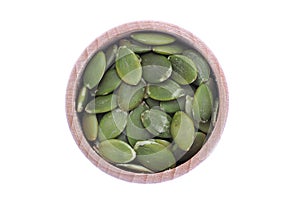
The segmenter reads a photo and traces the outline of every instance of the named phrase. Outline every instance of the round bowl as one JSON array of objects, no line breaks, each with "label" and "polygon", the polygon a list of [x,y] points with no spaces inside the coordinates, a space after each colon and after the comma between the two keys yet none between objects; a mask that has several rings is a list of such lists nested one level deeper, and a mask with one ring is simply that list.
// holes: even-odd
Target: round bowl
[{"label": "round bowl", "polygon": [[[208,157],[218,142],[222,133],[226,122],[228,111],[228,91],[225,76],[216,58],[210,49],[198,38],[190,32],[175,25],[163,22],[151,21],[139,21],[121,25],[107,31],[97,38],[85,49],[76,62],[69,78],[66,94],[66,115],[70,130],[77,145],[87,158],[97,167],[106,173],[116,178],[131,182],[142,183],[156,183],[174,179],[188,172],[197,166]],[[194,156],[187,161],[171,169],[151,174],[130,172],[119,168],[109,163],[97,154],[87,141],[83,133],[81,126],[80,121],[76,112],[76,101],[81,78],[86,65],[90,58],[100,49],[108,45],[114,41],[137,31],[156,31],[169,34],[181,39],[203,55],[210,66],[213,73],[214,73],[219,95],[219,110],[214,129],[213,130],[203,146]]]}]

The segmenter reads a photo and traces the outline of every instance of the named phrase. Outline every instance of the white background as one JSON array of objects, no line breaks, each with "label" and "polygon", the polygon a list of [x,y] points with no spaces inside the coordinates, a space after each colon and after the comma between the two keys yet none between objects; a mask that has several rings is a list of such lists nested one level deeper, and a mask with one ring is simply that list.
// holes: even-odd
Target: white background
[{"label": "white background", "polygon": [[[1,90],[0,107],[1,129],[0,136],[0,202],[118,202],[212,202],[300,202],[300,121],[299,71],[300,67],[300,14],[298,1],[287,0],[283,1],[213,1],[174,1],[160,0],[138,1],[88,1],[35,1],[31,0],[23,1],[13,0],[0,2],[0,86]],[[189,30],[205,42],[217,57],[226,75],[230,95],[230,106],[228,120],[221,140],[209,158],[189,173],[174,180],[158,184],[141,184],[129,183],[112,177],[99,170],[83,155],[75,143],[68,128],[65,113],[65,94],[68,79],[74,64],[84,49],[97,37],[107,30],[124,23],[137,20],[157,20],[172,23]]]}]

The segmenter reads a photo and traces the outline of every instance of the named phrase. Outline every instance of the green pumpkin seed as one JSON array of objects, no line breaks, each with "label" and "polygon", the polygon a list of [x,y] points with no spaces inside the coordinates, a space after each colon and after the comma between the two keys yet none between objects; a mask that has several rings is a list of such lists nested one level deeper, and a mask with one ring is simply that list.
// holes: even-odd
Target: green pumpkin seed
[{"label": "green pumpkin seed", "polygon": [[121,80],[118,75],[115,68],[112,68],[107,71],[100,82],[98,86],[98,88],[96,92],[96,96],[102,95],[106,95],[112,92],[121,84]]},{"label": "green pumpkin seed", "polygon": [[177,144],[179,148],[185,151],[188,151],[192,145],[194,141],[194,124],[192,119],[186,114],[182,111],[177,111],[173,117],[171,124],[171,129],[170,131],[175,143]]},{"label": "green pumpkin seed", "polygon": [[209,78],[207,82],[207,84],[212,94],[213,100],[217,99],[218,97],[218,90],[216,82],[211,78]]},{"label": "green pumpkin seed", "polygon": [[207,85],[204,83],[198,87],[194,96],[194,98],[192,108],[193,117],[195,121],[199,123],[200,122],[204,123],[208,121],[210,118],[212,113],[213,103],[212,93],[211,92]]},{"label": "green pumpkin seed", "polygon": [[117,106],[117,102],[116,95],[112,94],[108,94],[110,95],[100,96],[99,96],[89,102],[86,106],[85,111],[88,113],[104,113],[112,110],[116,108]]},{"label": "green pumpkin seed", "polygon": [[100,156],[101,156],[108,161],[114,163],[126,163],[130,162],[135,159],[136,155],[136,153],[132,148],[132,147],[125,142],[115,139],[111,139],[103,141],[99,144],[98,148]]},{"label": "green pumpkin seed", "polygon": [[184,96],[184,91],[177,83],[170,79],[158,84],[149,84],[147,88],[147,93],[149,96],[151,98],[155,100],[164,101],[168,101],[176,99],[182,96]]},{"label": "green pumpkin seed", "polygon": [[208,81],[210,74],[210,67],[208,63],[204,57],[198,52],[193,50],[186,50],[183,52],[183,56],[184,55],[191,59],[194,63],[198,71],[198,76],[195,82],[198,86],[199,85],[204,82]]},{"label": "green pumpkin seed", "polygon": [[124,83],[121,84],[118,90],[117,95],[118,104],[121,109],[125,111],[129,111],[133,109],[139,105],[142,101],[144,97],[145,92],[145,88],[146,84],[144,80],[141,80],[139,84],[135,85],[135,86]]},{"label": "green pumpkin seed", "polygon": [[145,46],[147,45],[133,43],[132,41],[125,39],[121,39],[119,43],[120,46],[125,46],[129,49],[135,53],[143,53],[151,51],[151,47],[149,46]]},{"label": "green pumpkin seed", "polygon": [[100,121],[99,126],[99,132],[98,134],[99,140],[103,140],[110,139],[118,137],[125,128],[127,123],[127,119],[128,113],[119,109],[116,109],[108,113],[106,113]]},{"label": "green pumpkin seed", "polygon": [[141,140],[137,140],[131,137],[127,136],[127,140],[129,144],[133,147],[135,146],[136,142],[140,141]]},{"label": "green pumpkin seed", "polygon": [[172,65],[173,71],[171,78],[178,83],[182,85],[185,85],[190,84],[196,80],[197,76],[197,69],[193,61],[187,57],[183,55],[172,55],[168,57]]},{"label": "green pumpkin seed", "polygon": [[91,58],[86,67],[83,76],[83,84],[89,89],[91,89],[97,86],[97,85],[103,76],[105,71],[106,65],[106,60],[104,52],[100,51],[97,53]]},{"label": "green pumpkin seed", "polygon": [[87,102],[88,95],[88,91],[86,87],[84,85],[79,92],[77,99],[77,112],[82,112]]},{"label": "green pumpkin seed", "polygon": [[82,129],[85,136],[88,141],[95,141],[97,137],[98,125],[98,123],[97,118],[95,114],[84,114],[82,118]]},{"label": "green pumpkin seed", "polygon": [[131,38],[138,42],[148,45],[163,45],[172,43],[176,40],[173,36],[161,33],[151,32],[139,32],[131,34]]},{"label": "green pumpkin seed", "polygon": [[115,43],[114,45],[112,45],[109,47],[107,49],[105,53],[106,59],[106,69],[111,68],[109,67],[113,64],[116,57],[117,49],[118,51],[118,47]]},{"label": "green pumpkin seed", "polygon": [[161,101],[160,104],[160,108],[164,111],[168,113],[174,113],[181,110],[184,110],[185,102],[185,97],[182,97],[174,100],[168,101]]},{"label": "green pumpkin seed", "polygon": [[152,53],[141,55],[142,61],[143,74],[142,75],[145,80],[150,83],[158,83],[162,82],[166,80],[170,77],[172,73],[172,69],[171,64],[168,59],[164,56]]},{"label": "green pumpkin seed", "polygon": [[128,120],[126,128],[126,132],[127,136],[136,140],[145,140],[151,138],[152,136],[144,127],[141,120],[141,115],[144,111],[149,109],[149,107],[144,103],[143,103],[139,105],[139,106],[129,113]]},{"label": "green pumpkin seed", "polygon": [[160,54],[166,55],[181,54],[183,52],[183,48],[180,45],[176,44],[171,44],[171,45],[155,46],[152,48],[153,52]]},{"label": "green pumpkin seed", "polygon": [[212,122],[208,121],[204,123],[200,122],[198,124],[198,129],[203,132],[206,133],[208,133],[210,126],[211,123]]},{"label": "green pumpkin seed", "polygon": [[192,109],[193,97],[192,97],[188,95],[185,97],[185,111],[187,115],[191,118],[193,118],[192,113]]},{"label": "green pumpkin seed", "polygon": [[142,67],[140,62],[136,54],[126,47],[125,46],[121,46],[118,50],[116,58],[116,69],[119,76],[125,83],[132,85],[137,85],[140,81],[142,77]]},{"label": "green pumpkin seed", "polygon": [[189,151],[188,151],[180,158],[179,162],[182,163],[186,162],[187,161],[195,155],[202,147],[206,138],[206,135],[204,133],[200,132],[196,132],[195,134],[195,138],[194,142],[191,147]]},{"label": "green pumpkin seed", "polygon": [[163,171],[163,170],[174,167],[176,162],[176,161],[173,154],[172,153],[168,148],[163,145],[151,140],[146,140],[148,141],[138,141],[135,146],[134,148],[136,152],[137,156],[137,160],[144,166],[149,169],[155,172]]},{"label": "green pumpkin seed", "polygon": [[147,105],[151,108],[155,107],[159,107],[160,106],[160,102],[149,97],[149,99],[148,97],[145,101]]},{"label": "green pumpkin seed", "polygon": [[144,173],[154,173],[154,172],[143,166],[135,164],[119,164],[115,165],[126,170],[133,171],[131,172]]},{"label": "green pumpkin seed", "polygon": [[171,143],[169,141],[161,139],[153,139],[153,141],[158,143],[166,147],[171,147]]},{"label": "green pumpkin seed", "polygon": [[169,138],[171,137],[170,132],[170,123],[172,119],[169,115],[162,111],[157,109],[153,109],[152,107],[152,109],[144,111],[141,115],[141,119],[144,127],[152,134],[163,138]]}]

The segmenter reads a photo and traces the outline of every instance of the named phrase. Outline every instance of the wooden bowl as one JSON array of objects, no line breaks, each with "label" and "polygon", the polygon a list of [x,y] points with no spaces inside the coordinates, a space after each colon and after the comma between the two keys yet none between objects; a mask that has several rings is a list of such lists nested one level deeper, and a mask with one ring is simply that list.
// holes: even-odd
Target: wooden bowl
[{"label": "wooden bowl", "polygon": [[[124,24],[109,30],[94,40],[83,52],[78,59],[71,73],[68,84],[66,94],[66,114],[70,130],[77,145],[88,159],[96,166],[103,171],[110,175],[123,180],[131,182],[144,183],[156,183],[174,179],[188,172],[194,168],[200,163],[208,157],[219,140],[223,131],[227,118],[229,102],[226,80],[222,70],[216,58],[212,52],[203,42],[190,32],[175,25],[167,23],[154,21],[138,21]],[[136,31],[146,31],[144,30],[158,31],[171,34],[188,43],[202,54],[206,59],[215,75],[218,89],[219,89],[219,112],[215,127],[210,136],[199,152],[186,162],[172,169],[152,174],[135,173],[120,169],[112,165],[99,156],[92,148],[86,140],[82,131],[80,122],[76,112],[75,104],[81,77],[88,60],[94,55],[97,50],[124,36]]]}]

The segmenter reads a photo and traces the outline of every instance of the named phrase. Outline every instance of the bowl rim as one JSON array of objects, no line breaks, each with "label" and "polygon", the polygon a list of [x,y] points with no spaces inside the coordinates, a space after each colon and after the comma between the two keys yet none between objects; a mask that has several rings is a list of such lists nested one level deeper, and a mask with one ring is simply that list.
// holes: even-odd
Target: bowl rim
[{"label": "bowl rim", "polygon": [[[224,129],[228,114],[229,100],[227,84],[224,73],[217,59],[213,53],[200,39],[190,32],[176,25],[159,21],[135,21],[126,23],[113,28],[105,32],[94,40],[91,44],[86,47],[76,62],[71,72],[68,82],[66,93],[65,105],[67,121],[72,135],[76,143],[82,152],[93,164],[104,172],[116,178],[130,182],[141,183],[156,183],[171,180],[185,174],[194,168],[207,158],[219,141]],[[76,113],[76,100],[81,76],[88,61],[99,49],[104,47],[116,39],[129,34],[129,33],[147,30],[168,33],[182,39],[191,45],[202,54],[209,64],[214,73],[219,91],[219,110],[216,124],[209,138],[200,150],[190,159],[184,163],[171,169],[156,173],[151,174],[135,173],[118,168],[109,163],[99,156],[92,148],[85,138],[81,129],[80,123]]]}]

